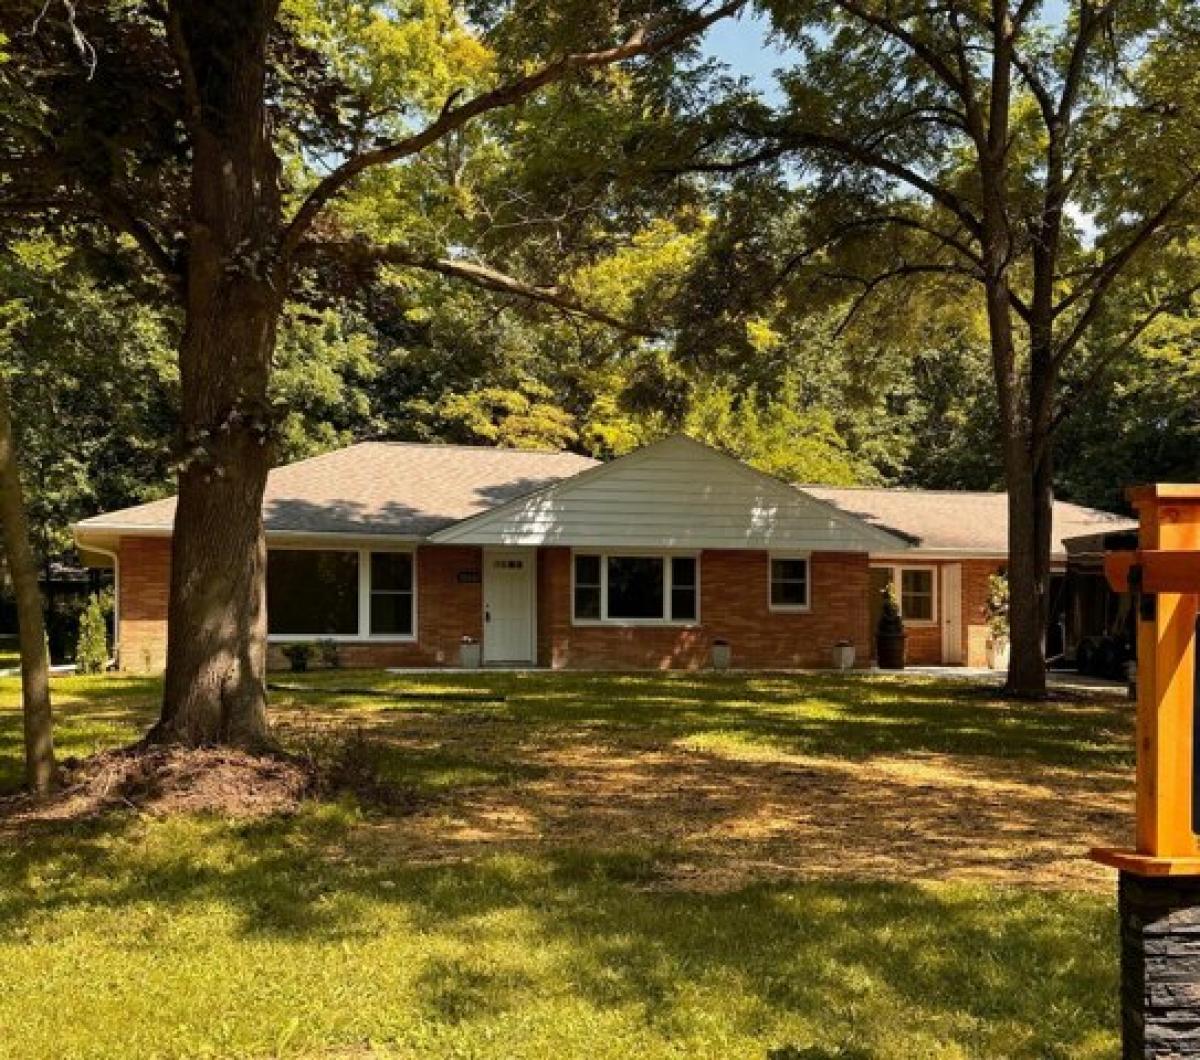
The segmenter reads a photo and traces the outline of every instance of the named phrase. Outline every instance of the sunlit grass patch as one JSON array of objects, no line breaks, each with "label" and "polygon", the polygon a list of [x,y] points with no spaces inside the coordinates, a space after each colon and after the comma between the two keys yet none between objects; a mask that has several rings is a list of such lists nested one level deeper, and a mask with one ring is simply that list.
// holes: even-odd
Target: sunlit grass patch
[{"label": "sunlit grass patch", "polygon": [[[1074,890],[1085,828],[1122,816],[1112,792],[1128,787],[1130,707],[1121,700],[1017,705],[953,682],[794,675],[399,674],[343,671],[274,676],[273,715],[286,747],[339,755],[348,744],[377,783],[414,795],[397,809],[348,796],[302,802],[295,813],[249,820],[126,813],[7,830],[0,856],[0,1058],[193,1056],[617,1058],[843,1060],[1099,1060],[1116,1054],[1115,910],[1106,890]],[[154,720],[160,689],[153,677],[56,678],[56,737],[64,755],[130,743]],[[0,788],[19,782],[20,723],[16,682],[0,680]]]}]

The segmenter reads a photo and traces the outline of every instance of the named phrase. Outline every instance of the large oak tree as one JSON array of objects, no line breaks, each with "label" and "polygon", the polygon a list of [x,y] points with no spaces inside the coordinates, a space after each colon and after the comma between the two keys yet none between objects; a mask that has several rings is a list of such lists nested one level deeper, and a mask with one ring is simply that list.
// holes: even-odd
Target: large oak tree
[{"label": "large oak tree", "polygon": [[[520,280],[471,257],[394,237],[378,241],[378,225],[355,225],[338,206],[370,172],[411,164],[556,84],[587,83],[615,64],[651,59],[681,47],[743,2],[559,4],[479,4],[470,14],[497,44],[495,62],[448,76],[449,88],[437,101],[399,77],[388,92],[358,74],[373,40],[428,13],[425,5],[296,3],[281,8],[278,0],[117,0],[89,5],[16,0],[0,16],[10,58],[0,66],[0,190],[7,224],[86,225],[106,239],[114,233],[161,278],[163,297],[181,312],[178,501],[172,552],[168,654],[162,714],[151,736],[164,741],[269,744],[265,687],[265,544],[261,508],[267,473],[273,462],[275,413],[268,399],[280,316],[300,277],[315,269],[375,265],[420,269],[604,319],[548,278]],[[423,47],[457,46],[472,36],[454,8],[436,9],[432,36],[396,43],[393,66]],[[342,35],[336,62],[321,34]]]},{"label": "large oak tree", "polygon": [[[1200,205],[1200,83],[1195,58],[1200,45],[1200,8],[1178,0],[1075,0],[1061,5],[1035,0],[768,0],[763,5],[785,54],[779,103],[769,105],[742,89],[695,126],[685,155],[666,170],[727,175],[803,215],[796,239],[775,264],[778,284],[802,284],[849,301],[851,319],[888,287],[916,280],[938,282],[948,299],[972,298],[985,314],[1009,513],[1009,566],[1013,647],[1008,684],[1016,694],[1044,693],[1055,438],[1081,397],[1128,353],[1162,314],[1185,309],[1200,287],[1191,247]],[[1114,327],[1112,308],[1118,302],[1126,325]]]}]

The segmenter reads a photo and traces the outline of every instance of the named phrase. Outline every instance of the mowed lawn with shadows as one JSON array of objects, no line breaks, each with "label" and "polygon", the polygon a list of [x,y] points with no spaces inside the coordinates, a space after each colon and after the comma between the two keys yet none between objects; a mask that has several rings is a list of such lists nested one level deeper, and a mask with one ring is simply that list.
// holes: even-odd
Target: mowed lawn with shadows
[{"label": "mowed lawn with shadows", "polygon": [[[346,737],[380,783],[406,796],[391,803],[312,799],[291,815],[242,820],[125,810],[72,821],[0,821],[0,1057],[93,1056],[773,1057],[777,1060],[1003,1057],[1098,1058],[1116,1055],[1116,930],[1111,881],[1083,858],[1088,845],[1123,840],[1130,821],[1132,707],[1118,698],[1012,704],[962,683],[864,676],[460,674],[408,676],[355,672],[279,675],[272,709],[285,745],[309,749]],[[132,741],[153,717],[160,686],[154,678],[112,677],[56,680],[59,753],[81,755]],[[0,791],[20,780],[17,681],[0,680]]]}]

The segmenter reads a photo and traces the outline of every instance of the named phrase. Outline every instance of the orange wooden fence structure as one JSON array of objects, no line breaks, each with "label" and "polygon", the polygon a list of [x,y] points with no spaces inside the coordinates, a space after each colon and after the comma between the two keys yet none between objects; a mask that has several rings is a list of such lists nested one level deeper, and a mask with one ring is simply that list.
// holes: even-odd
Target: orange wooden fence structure
[{"label": "orange wooden fence structure", "polygon": [[1133,850],[1095,849],[1091,856],[1103,863],[1140,876],[1200,876],[1200,731],[1196,717],[1196,635],[1200,585],[1200,485],[1159,485],[1137,487],[1128,494],[1140,517],[1139,548],[1135,551],[1106,556],[1106,575],[1114,590],[1136,593],[1138,610],[1136,842]]}]

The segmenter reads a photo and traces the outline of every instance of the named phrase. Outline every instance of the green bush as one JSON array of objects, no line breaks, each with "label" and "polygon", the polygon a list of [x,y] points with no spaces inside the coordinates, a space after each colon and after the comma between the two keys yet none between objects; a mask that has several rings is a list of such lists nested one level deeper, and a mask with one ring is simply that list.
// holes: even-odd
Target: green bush
[{"label": "green bush", "polygon": [[75,659],[78,672],[85,674],[95,674],[105,672],[109,658],[109,653],[106,616],[112,604],[105,595],[92,594],[80,617]]}]

